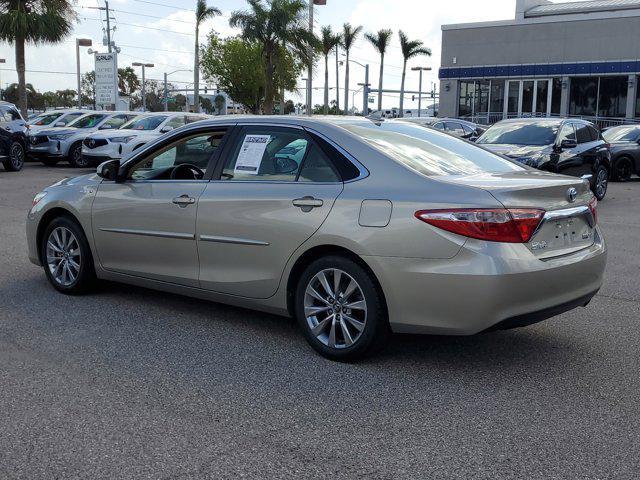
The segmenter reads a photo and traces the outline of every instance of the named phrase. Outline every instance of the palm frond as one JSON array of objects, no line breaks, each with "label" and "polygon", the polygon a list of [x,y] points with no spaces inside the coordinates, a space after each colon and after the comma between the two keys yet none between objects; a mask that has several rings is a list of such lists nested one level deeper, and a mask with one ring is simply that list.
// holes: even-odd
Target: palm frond
[{"label": "palm frond", "polygon": [[431,50],[423,46],[423,42],[419,40],[410,40],[406,34],[401,30],[399,32],[401,50],[405,61],[411,58],[415,57],[419,55],[424,55],[431,56]]},{"label": "palm frond", "polygon": [[393,31],[389,29],[382,29],[374,34],[370,33],[366,33],[365,36],[366,40],[368,40],[381,55],[385,54],[391,39],[393,35]]}]

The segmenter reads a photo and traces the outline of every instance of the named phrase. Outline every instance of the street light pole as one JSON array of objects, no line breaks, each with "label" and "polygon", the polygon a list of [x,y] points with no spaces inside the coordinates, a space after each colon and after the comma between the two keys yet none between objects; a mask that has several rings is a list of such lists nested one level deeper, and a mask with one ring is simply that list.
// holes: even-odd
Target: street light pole
[{"label": "street light pole", "polygon": [[81,88],[80,61],[80,46],[87,47],[92,47],[92,39],[80,39],[76,38],[76,49],[77,71],[77,104],[79,109],[83,108],[82,107]]},{"label": "street light pole", "polygon": [[168,111],[168,76],[179,72],[193,72],[193,70],[180,69],[169,73],[164,72],[164,96],[163,100],[164,106],[164,112]]},{"label": "street light pole", "polygon": [[141,66],[142,68],[142,91],[143,111],[147,112],[146,111],[146,98],[145,75],[145,69],[154,67],[154,64],[148,63],[134,62],[133,61],[132,66]]},{"label": "street light pole", "polygon": [[419,85],[418,106],[418,117],[422,116],[421,115],[421,111],[422,89],[422,79],[423,71],[432,71],[431,67],[414,67],[410,70],[415,71],[419,71]]},{"label": "street light pole", "polygon": [[[363,87],[363,116],[366,116],[368,112],[368,100],[370,83],[369,82],[369,64],[364,64],[352,59],[350,59],[347,61],[357,64],[365,69],[365,79],[364,83],[358,83],[357,85]],[[340,63],[343,64],[342,60]],[[352,104],[354,103],[352,99]]]},{"label": "street light pole", "polygon": [[[2,94],[3,92],[1,78],[0,80],[0,100],[2,100]],[[3,58],[0,58],[0,64],[5,64],[6,62],[7,61]]]}]

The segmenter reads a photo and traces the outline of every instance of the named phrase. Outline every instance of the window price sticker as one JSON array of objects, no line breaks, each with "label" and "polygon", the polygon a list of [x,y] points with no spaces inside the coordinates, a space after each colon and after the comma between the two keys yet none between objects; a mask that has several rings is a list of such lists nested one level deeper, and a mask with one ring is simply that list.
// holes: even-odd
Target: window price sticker
[{"label": "window price sticker", "polygon": [[258,174],[260,165],[271,136],[272,135],[246,135],[242,144],[234,170],[235,173],[241,173],[254,175]]}]

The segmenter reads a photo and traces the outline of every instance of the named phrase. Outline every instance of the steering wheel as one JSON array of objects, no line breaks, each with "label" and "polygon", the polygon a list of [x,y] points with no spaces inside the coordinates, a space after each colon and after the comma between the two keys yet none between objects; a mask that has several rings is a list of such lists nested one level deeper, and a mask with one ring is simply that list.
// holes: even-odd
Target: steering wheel
[{"label": "steering wheel", "polygon": [[[174,167],[170,175],[170,179],[174,180],[177,179],[191,179],[198,180],[204,178],[204,173],[201,169],[196,166],[192,164],[181,164]],[[188,173],[192,173],[192,178],[185,178]],[[185,175],[184,177],[181,175]]]}]

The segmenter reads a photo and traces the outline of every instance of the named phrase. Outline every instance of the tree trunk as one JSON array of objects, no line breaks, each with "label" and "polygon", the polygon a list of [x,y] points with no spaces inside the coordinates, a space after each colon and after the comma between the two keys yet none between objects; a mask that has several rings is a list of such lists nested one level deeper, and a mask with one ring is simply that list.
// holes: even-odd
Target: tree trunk
[{"label": "tree trunk", "polygon": [[274,87],[274,58],[273,51],[269,48],[266,53],[266,62],[265,94],[265,98],[263,106],[264,114],[269,115],[273,115],[275,90]]},{"label": "tree trunk", "polygon": [[18,37],[15,41],[16,68],[18,77],[18,106],[24,119],[27,119],[28,115],[27,108],[27,97],[25,75],[25,39],[22,37]]},{"label": "tree trunk", "polygon": [[328,54],[325,54],[325,75],[324,98],[324,114],[328,116],[329,110],[329,84],[328,86],[329,77]]},{"label": "tree trunk", "polygon": [[199,41],[198,37],[199,33],[199,25],[196,25],[195,36],[194,69],[194,112],[200,112],[199,91]]},{"label": "tree trunk", "polygon": [[378,111],[382,112],[382,96],[383,82],[384,60],[384,54],[381,54],[381,60],[379,74],[379,82],[378,103]]},{"label": "tree trunk", "polygon": [[399,111],[398,115],[401,119],[404,115],[404,93],[405,87],[406,69],[407,61],[405,60],[404,59],[402,76],[401,83],[401,89],[400,98]]},{"label": "tree trunk", "polygon": [[284,115],[285,107],[285,99],[284,76],[284,64],[285,58],[279,58],[283,56],[285,47],[284,42],[283,42],[281,54],[278,55],[278,62],[280,74],[280,81],[281,85],[280,90],[280,115]]},{"label": "tree trunk", "polygon": [[349,92],[349,51],[347,48],[346,52],[345,73],[345,87],[344,115],[348,115],[349,104],[348,100]]},{"label": "tree trunk", "polygon": [[339,108],[340,102],[339,81],[339,46],[336,46],[336,114],[339,114],[340,106]]}]

